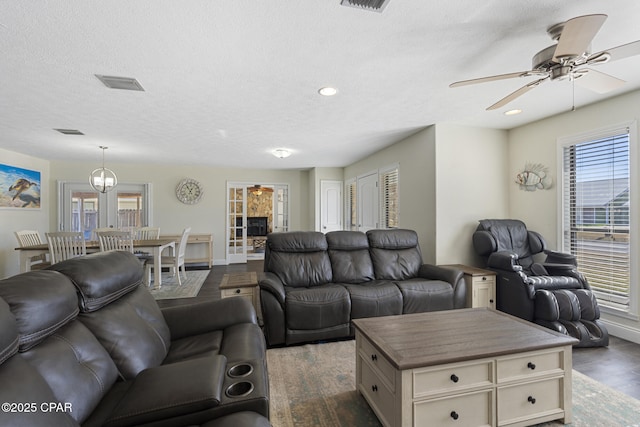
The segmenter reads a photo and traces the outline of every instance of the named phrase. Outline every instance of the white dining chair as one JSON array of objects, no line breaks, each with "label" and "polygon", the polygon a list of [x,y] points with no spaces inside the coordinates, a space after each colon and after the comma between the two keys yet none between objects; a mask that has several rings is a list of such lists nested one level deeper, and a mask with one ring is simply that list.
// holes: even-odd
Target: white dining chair
[{"label": "white dining chair", "polygon": [[[179,287],[181,284],[180,268],[186,279],[185,256],[187,243],[191,228],[187,227],[183,231],[179,242],[174,252],[174,256],[161,256],[161,265],[157,268],[168,267],[173,269],[173,275],[177,277]],[[151,269],[156,268],[153,258],[147,260],[145,267],[146,272],[145,274],[147,283],[151,283]]]},{"label": "white dining chair", "polygon": [[[20,247],[26,247],[40,245],[44,243],[41,238],[39,232],[34,230],[23,230],[14,232]],[[32,270],[45,268],[51,265],[48,259],[48,254],[46,253],[29,257],[30,269]]]},{"label": "white dining chair", "polygon": [[159,239],[160,235],[160,227],[140,227],[135,230],[135,235],[134,240],[150,240]]},{"label": "white dining chair", "polygon": [[49,247],[50,261],[53,264],[75,257],[86,255],[86,246],[84,236],[82,232],[52,232],[50,233],[45,233],[46,235]]},{"label": "white dining chair", "polygon": [[134,252],[133,245],[133,240],[132,233],[128,231],[111,230],[109,231],[100,231],[96,232],[100,247],[100,251],[118,250]]}]

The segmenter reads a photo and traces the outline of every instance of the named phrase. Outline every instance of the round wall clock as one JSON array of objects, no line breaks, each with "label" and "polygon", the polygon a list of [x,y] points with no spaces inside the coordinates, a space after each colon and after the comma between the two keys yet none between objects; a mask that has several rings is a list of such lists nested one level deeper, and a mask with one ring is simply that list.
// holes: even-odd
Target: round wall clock
[{"label": "round wall clock", "polygon": [[188,178],[180,181],[176,188],[176,195],[179,200],[183,203],[188,204],[194,204],[199,202],[203,195],[203,188],[199,182],[193,179]]}]

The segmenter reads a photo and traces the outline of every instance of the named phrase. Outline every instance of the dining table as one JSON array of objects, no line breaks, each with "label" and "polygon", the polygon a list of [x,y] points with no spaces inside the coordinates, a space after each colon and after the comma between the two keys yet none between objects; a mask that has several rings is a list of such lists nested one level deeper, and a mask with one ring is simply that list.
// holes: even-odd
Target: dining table
[{"label": "dining table", "polygon": [[[175,255],[175,247],[176,243],[175,239],[168,239],[162,238],[160,239],[138,240],[133,240],[133,247],[135,252],[141,252],[150,251],[154,259],[154,265],[158,266],[162,265],[161,260],[163,250],[170,249],[172,255]],[[25,272],[30,271],[30,258],[41,254],[45,254],[49,252],[49,248],[47,243],[37,245],[20,247],[14,249],[20,251],[20,272]],[[85,245],[87,253],[91,253],[100,251],[100,246],[98,241],[86,241]],[[161,268],[154,268],[154,274],[153,279],[155,288],[160,288],[161,284]]]}]

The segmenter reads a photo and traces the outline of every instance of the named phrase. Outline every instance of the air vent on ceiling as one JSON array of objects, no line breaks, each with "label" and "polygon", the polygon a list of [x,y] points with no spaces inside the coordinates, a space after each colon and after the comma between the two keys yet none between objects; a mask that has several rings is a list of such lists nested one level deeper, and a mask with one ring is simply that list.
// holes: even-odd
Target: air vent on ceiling
[{"label": "air vent on ceiling", "polygon": [[387,5],[390,0],[341,0],[341,5],[359,8],[372,11],[378,12],[382,12]]},{"label": "air vent on ceiling", "polygon": [[85,134],[80,131],[75,129],[54,129],[54,130],[66,135],[83,135]]},{"label": "air vent on ceiling", "polygon": [[94,75],[106,86],[113,89],[118,89],[140,91],[144,91],[144,89],[136,79],[132,78],[121,77],[100,75]]}]

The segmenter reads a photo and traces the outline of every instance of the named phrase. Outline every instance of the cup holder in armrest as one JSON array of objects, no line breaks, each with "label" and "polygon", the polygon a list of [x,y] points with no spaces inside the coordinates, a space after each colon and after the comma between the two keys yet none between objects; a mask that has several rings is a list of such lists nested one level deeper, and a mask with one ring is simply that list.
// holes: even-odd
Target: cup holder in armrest
[{"label": "cup holder in armrest", "polygon": [[249,375],[253,372],[253,365],[246,363],[241,363],[233,366],[228,369],[227,373],[230,377],[234,378],[245,377]]},{"label": "cup holder in armrest", "polygon": [[242,397],[246,396],[252,392],[254,388],[253,383],[247,381],[243,381],[232,384],[226,388],[225,393],[227,397],[234,398]]}]

